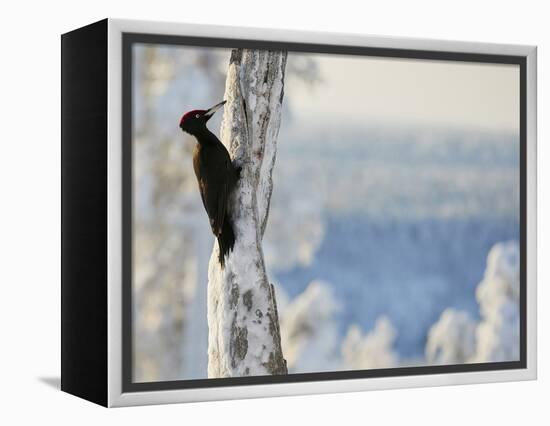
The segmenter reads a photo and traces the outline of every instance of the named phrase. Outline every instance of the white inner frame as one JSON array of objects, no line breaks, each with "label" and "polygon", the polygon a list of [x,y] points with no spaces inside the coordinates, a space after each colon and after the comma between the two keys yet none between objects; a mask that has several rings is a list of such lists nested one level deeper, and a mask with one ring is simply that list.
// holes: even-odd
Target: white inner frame
[{"label": "white inner frame", "polygon": [[[537,379],[536,312],[536,207],[536,47],[528,46],[463,42],[326,33],[169,23],[109,19],[108,30],[108,406],[121,406],[231,399],[362,391],[369,390],[527,380]],[[523,369],[355,379],[276,384],[251,385],[134,392],[122,393],[122,241],[121,237],[122,151],[122,34],[126,32],[156,34],[307,43],[329,45],[341,45],[433,51],[522,56],[527,58],[527,237],[527,368]]]}]

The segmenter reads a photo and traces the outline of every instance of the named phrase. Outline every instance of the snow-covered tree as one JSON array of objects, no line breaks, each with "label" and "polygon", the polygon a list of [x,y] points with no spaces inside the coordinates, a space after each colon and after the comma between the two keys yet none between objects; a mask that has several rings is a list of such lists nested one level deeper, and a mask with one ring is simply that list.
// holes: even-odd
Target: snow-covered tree
[{"label": "snow-covered tree", "polygon": [[519,311],[519,270],[520,262],[519,247],[516,241],[510,241],[496,244],[489,252],[485,274],[476,291],[476,297],[480,306],[480,311],[482,319],[477,328],[476,332],[477,350],[473,362],[495,362],[519,360],[519,326],[520,322]]},{"label": "snow-covered tree", "polygon": [[221,140],[227,148],[234,162],[242,168],[240,179],[230,201],[232,215],[231,219],[236,238],[234,249],[227,258],[223,269],[218,260],[218,245],[215,243],[209,266],[208,307],[209,343],[208,350],[208,377],[286,374],[287,368],[281,347],[279,323],[274,288],[267,276],[262,247],[262,240],[266,228],[273,184],[272,175],[276,154],[277,139],[280,123],[287,52],[275,51],[236,49],[232,51],[226,80],[225,107],[221,131]]},{"label": "snow-covered tree", "polygon": [[516,241],[496,243],[489,252],[485,274],[476,291],[476,297],[480,307],[481,320],[476,323],[467,312],[454,310],[450,308],[444,311],[439,320],[430,330],[426,347],[426,359],[431,364],[452,364],[470,362],[478,363],[519,360],[519,247]]},{"label": "snow-covered tree", "polygon": [[359,326],[355,325],[350,326],[341,346],[343,365],[345,369],[364,369],[387,368],[395,366],[398,360],[398,356],[393,349],[393,344],[397,336],[397,332],[387,316],[382,316],[377,319],[374,329],[367,334],[363,335]]},{"label": "snow-covered tree", "polygon": [[447,308],[441,315],[440,319],[431,327],[428,336],[426,347],[426,359],[429,364],[456,364],[468,362],[468,361],[475,351],[475,337],[476,323],[467,312],[458,310],[451,308]]},{"label": "snow-covered tree", "polygon": [[[321,281],[312,281],[304,291],[285,306],[281,313],[281,327],[282,347],[288,363],[288,369],[293,373],[334,370],[339,368],[340,362],[338,350],[340,338],[338,334],[337,324],[335,315],[339,309],[332,290],[329,284]],[[280,289],[277,294],[281,294]],[[283,295],[283,300],[287,299]]]}]

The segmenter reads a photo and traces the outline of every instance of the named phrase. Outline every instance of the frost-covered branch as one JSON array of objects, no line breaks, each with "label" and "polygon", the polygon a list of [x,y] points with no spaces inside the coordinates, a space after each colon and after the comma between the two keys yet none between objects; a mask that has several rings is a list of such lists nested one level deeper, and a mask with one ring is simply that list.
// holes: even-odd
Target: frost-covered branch
[{"label": "frost-covered branch", "polygon": [[266,228],[273,185],[272,173],[275,162],[277,138],[280,124],[286,59],[286,52],[236,49],[232,52],[226,81],[225,99],[226,103],[221,132],[221,140],[227,148],[234,162],[242,168],[240,179],[231,199],[231,219],[236,238],[234,250],[227,256],[223,270],[218,261],[218,244],[214,245],[209,267],[208,303],[209,346],[208,353],[208,377],[286,374],[287,370],[281,347],[278,317],[274,290],[267,277],[262,248],[262,239]]}]

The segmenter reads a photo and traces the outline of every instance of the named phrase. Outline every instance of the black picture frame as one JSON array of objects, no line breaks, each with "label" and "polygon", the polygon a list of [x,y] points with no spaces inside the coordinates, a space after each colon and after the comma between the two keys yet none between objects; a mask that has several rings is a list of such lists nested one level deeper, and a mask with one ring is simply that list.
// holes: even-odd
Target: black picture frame
[{"label": "black picture frame", "polygon": [[[502,54],[507,49],[496,49],[498,53],[481,53],[474,45],[465,45],[463,51],[432,48],[425,49],[422,42],[414,44],[417,48],[399,46],[411,44],[397,42],[395,47],[379,47],[381,43],[349,45],[340,43],[283,41],[274,37],[257,38],[193,35],[204,31],[188,31],[190,35],[172,34],[170,25],[166,32],[137,31],[139,22],[115,21],[106,19],[63,35],[61,40],[62,50],[62,178],[61,182],[62,198],[62,281],[61,286],[62,308],[62,343],[61,348],[62,390],[106,406],[124,404],[109,395],[112,380],[120,380],[121,394],[180,390],[232,388],[246,386],[329,382],[334,381],[515,370],[525,370],[532,377],[533,365],[528,365],[532,347],[528,340],[529,328],[537,324],[528,324],[528,291],[535,291],[528,287],[528,257],[536,255],[528,241],[528,232],[534,225],[530,207],[528,177],[534,166],[528,152],[530,120],[535,112],[531,107],[533,87],[528,85],[533,65],[528,65],[532,50],[526,48],[518,53]],[[245,48],[373,57],[518,65],[519,69],[520,105],[519,115],[520,205],[519,219],[520,235],[520,357],[519,361],[424,366],[293,374],[282,376],[260,376],[145,382],[133,382],[132,279],[132,231],[133,225],[132,202],[132,47],[137,44],[170,45],[221,48]],[[121,271],[120,306],[109,304],[110,285],[109,264],[113,255],[109,250],[109,208],[119,209],[121,213]],[[114,206],[109,204],[110,137],[120,138],[121,150],[120,179],[122,204]],[[120,106],[121,134],[111,135],[109,120],[113,120],[110,96],[113,75],[120,78]],[[120,370],[110,368],[111,327],[119,327],[121,339]],[[112,64],[113,46],[120,49],[120,63]],[[111,66],[120,66],[120,74],[112,74]],[[113,312],[120,312],[120,317],[113,317]]]}]

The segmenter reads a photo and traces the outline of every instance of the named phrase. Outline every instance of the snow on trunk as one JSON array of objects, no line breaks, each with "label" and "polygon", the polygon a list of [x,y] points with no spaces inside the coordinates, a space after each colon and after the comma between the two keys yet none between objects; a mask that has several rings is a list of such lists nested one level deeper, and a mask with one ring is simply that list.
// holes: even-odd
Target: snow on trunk
[{"label": "snow on trunk", "polygon": [[221,139],[236,164],[242,166],[241,177],[230,201],[231,217],[236,239],[234,248],[227,258],[223,270],[218,261],[218,246],[215,242],[209,266],[208,279],[208,324],[209,328],[208,377],[237,377],[241,376],[287,374],[286,362],[282,353],[277,309],[274,290],[267,277],[262,248],[262,240],[267,222],[273,184],[272,175],[276,154],[276,144],[280,123],[287,52],[238,49],[232,51],[226,82],[224,117],[221,128]]}]

